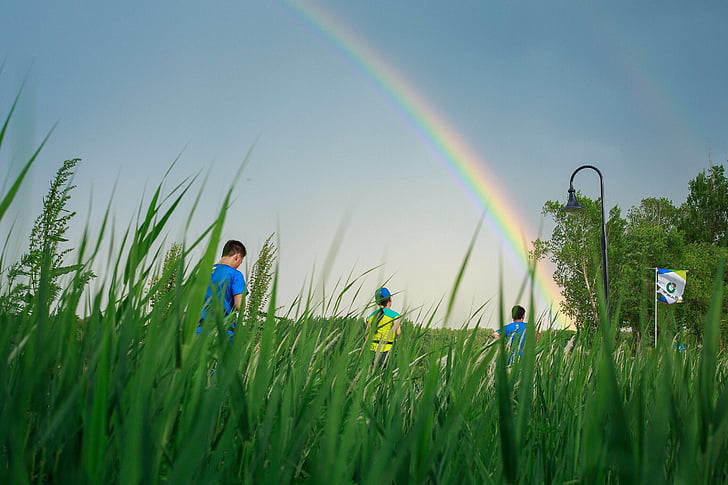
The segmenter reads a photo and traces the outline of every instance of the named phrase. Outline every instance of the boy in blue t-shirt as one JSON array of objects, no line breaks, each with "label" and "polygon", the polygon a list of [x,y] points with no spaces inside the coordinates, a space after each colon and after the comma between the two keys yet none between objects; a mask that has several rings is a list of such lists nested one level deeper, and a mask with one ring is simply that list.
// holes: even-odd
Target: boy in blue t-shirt
[{"label": "boy in blue t-shirt", "polygon": [[[221,301],[225,318],[234,310],[240,310],[243,296],[246,292],[246,283],[242,274],[238,269],[247,253],[245,246],[238,240],[229,240],[223,247],[221,258],[213,267],[211,282],[206,291],[205,304],[202,311],[196,333],[200,334],[203,323],[210,313],[220,306]],[[235,325],[233,322],[227,332],[229,341],[231,341]],[[217,301],[213,301],[213,290]]]},{"label": "boy in blue t-shirt", "polygon": [[[508,362],[510,365],[515,353],[515,347],[518,346],[518,355],[521,355],[524,347],[526,334],[526,327],[527,323],[523,321],[525,316],[525,310],[521,305],[517,305],[512,308],[512,322],[504,326],[505,337],[510,339],[508,343],[512,350],[509,356]],[[491,336],[492,338],[497,339],[501,337],[501,330],[497,329]]]}]

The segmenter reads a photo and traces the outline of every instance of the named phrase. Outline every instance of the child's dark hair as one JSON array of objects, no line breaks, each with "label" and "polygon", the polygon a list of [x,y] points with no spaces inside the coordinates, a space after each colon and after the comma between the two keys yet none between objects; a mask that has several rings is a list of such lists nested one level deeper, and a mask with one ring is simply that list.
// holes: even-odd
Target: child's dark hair
[{"label": "child's dark hair", "polygon": [[228,240],[225,244],[222,251],[222,256],[233,256],[236,254],[240,254],[244,258],[247,253],[246,249],[242,242],[235,240]]},{"label": "child's dark hair", "polygon": [[380,307],[376,314],[374,318],[374,324],[377,328],[378,330],[380,321],[383,319],[384,315],[384,308]]},{"label": "child's dark hair", "polygon": [[519,320],[524,318],[525,316],[525,308],[519,305],[515,305],[512,309],[512,318],[515,320]]}]

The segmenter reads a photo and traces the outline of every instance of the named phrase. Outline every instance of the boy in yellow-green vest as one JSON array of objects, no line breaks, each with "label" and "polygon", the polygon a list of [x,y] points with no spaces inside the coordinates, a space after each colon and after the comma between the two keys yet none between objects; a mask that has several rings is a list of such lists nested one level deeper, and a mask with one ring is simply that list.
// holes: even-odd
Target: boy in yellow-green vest
[{"label": "boy in yellow-green vest", "polygon": [[366,335],[370,336],[370,329],[374,328],[371,339],[370,349],[373,354],[374,361],[385,364],[390,351],[397,336],[401,335],[401,328],[399,320],[402,316],[391,309],[392,300],[392,296],[388,288],[382,287],[375,292],[375,300],[379,308],[367,317],[367,322]]}]

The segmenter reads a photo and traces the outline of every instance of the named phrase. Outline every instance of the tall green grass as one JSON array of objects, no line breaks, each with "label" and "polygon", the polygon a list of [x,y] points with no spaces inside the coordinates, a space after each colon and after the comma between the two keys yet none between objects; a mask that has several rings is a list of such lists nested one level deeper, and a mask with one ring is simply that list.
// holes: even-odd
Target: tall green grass
[{"label": "tall green grass", "polygon": [[[33,314],[0,314],[0,483],[361,483],[724,483],[728,480],[726,354],[717,348],[722,288],[716,283],[713,308],[705,323],[705,346],[678,353],[668,345],[634,353],[631,347],[616,345],[607,320],[602,321],[602,334],[588,340],[579,335],[571,342],[560,332],[547,332],[538,342],[531,325],[524,354],[509,367],[504,339],[492,344],[480,328],[447,331],[447,339],[432,338],[439,332],[426,326],[407,324],[386,368],[372,367],[372,355],[363,343],[363,308],[356,312],[344,296],[360,291],[359,279],[349,277],[322,307],[333,314],[315,317],[310,310],[278,318],[274,291],[262,329],[241,326],[230,344],[219,321],[214,332],[194,336],[211,264],[218,249],[227,200],[217,221],[186,250],[178,271],[181,279],[164,303],[151,309],[145,283],[158,265],[160,242],[191,181],[164,195],[160,187],[120,241],[114,241],[113,268],[91,291],[69,283],[55,312],[41,296]],[[86,263],[98,253],[99,241],[84,241]],[[300,308],[309,309],[319,304],[301,297]],[[75,314],[81,301],[87,301],[82,319]],[[200,262],[189,260],[194,251],[205,253]],[[17,190],[13,188],[2,201],[11,200]],[[484,326],[497,328],[501,322],[484,322]]]}]

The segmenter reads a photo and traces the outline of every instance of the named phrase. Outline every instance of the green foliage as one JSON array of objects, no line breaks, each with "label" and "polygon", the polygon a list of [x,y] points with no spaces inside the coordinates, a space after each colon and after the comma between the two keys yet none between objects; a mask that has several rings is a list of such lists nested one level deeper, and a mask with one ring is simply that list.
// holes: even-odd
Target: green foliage
[{"label": "green foliage", "polygon": [[[683,298],[683,303],[676,305],[671,305],[667,308],[660,308],[660,314],[673,313],[676,324],[676,331],[685,330],[700,341],[704,331],[704,321],[708,313],[715,280],[716,269],[720,261],[728,258],[728,249],[711,244],[703,243],[694,243],[686,246],[681,262],[681,267],[688,269],[686,289]],[[727,336],[728,328],[728,299],[722,299],[722,318],[721,326],[724,340]],[[721,280],[724,288],[728,291],[728,274],[723,273]]]},{"label": "green foliage", "polygon": [[[681,267],[688,270],[688,285],[685,292],[683,304],[673,310],[678,328],[683,328],[700,340],[703,333],[702,322],[707,314],[715,271],[718,261],[728,258],[728,179],[725,175],[725,166],[713,165],[709,169],[701,171],[689,184],[689,192],[686,202],[681,206],[679,226],[684,233],[687,244]],[[723,340],[728,340],[728,300],[723,299],[722,309],[721,332]],[[728,288],[728,275],[723,273],[722,281],[724,288]]]},{"label": "green foliage", "polygon": [[[601,206],[599,200],[593,200],[577,193],[578,200],[586,208],[578,214],[570,215],[562,210],[563,203],[556,201],[549,201],[544,204],[543,214],[553,218],[555,225],[550,239],[534,241],[534,257],[539,260],[547,258],[556,265],[554,279],[561,288],[564,296],[562,310],[575,324],[577,328],[592,331],[597,328],[599,317],[599,310],[597,294],[602,284],[600,239],[601,229]],[[623,221],[616,206],[609,213],[606,230],[609,243],[608,258],[611,263],[615,260],[613,240],[623,232]],[[614,291],[610,283],[610,295]]]},{"label": "green foliage", "polygon": [[640,206],[631,208],[628,213],[628,218],[631,226],[636,227],[658,227],[665,232],[669,232],[675,229],[678,222],[679,211],[668,198],[646,198],[641,201]]},{"label": "green foliage", "polygon": [[277,249],[273,241],[274,234],[271,234],[265,241],[253,266],[249,280],[249,292],[245,309],[245,320],[248,324],[255,325],[259,324],[262,316],[266,314],[265,306],[270,298],[271,286],[273,279],[273,269],[277,256]]},{"label": "green foliage", "polygon": [[183,249],[181,244],[174,242],[170,247],[165,254],[162,273],[157,279],[157,281],[152,280],[152,294],[150,299],[153,307],[161,305],[165,305],[165,309],[168,309],[170,304],[169,297],[177,287],[182,278],[183,264]]},{"label": "green foliage", "polygon": [[[658,307],[658,320],[665,337],[671,338],[682,333],[700,340],[711,297],[715,269],[727,250],[725,244],[728,216],[728,183],[720,166],[714,166],[700,173],[690,182],[688,199],[679,209],[667,198],[644,198],[638,206],[629,209],[625,220],[617,207],[610,210],[607,224],[610,288],[609,315],[618,314],[617,325],[631,330],[639,346],[643,335],[654,335],[655,268],[688,269],[688,280],[682,304]],[[581,330],[596,330],[599,319],[597,293],[600,282],[600,250],[599,245],[600,215],[598,202],[579,195],[580,201],[587,209],[575,217],[570,217],[561,211],[561,202],[547,201],[542,212],[554,219],[555,225],[551,239],[534,241],[534,255],[538,258],[549,258],[556,266],[554,280],[561,286],[564,299],[563,310]],[[721,325],[723,335],[728,335],[728,323],[724,316]],[[723,316],[728,312],[728,302],[723,302]],[[728,278],[723,275],[724,285],[728,285]]]},{"label": "green foliage", "polygon": [[[42,304],[48,308],[56,301],[61,290],[58,279],[63,275],[75,272],[74,283],[85,286],[94,275],[80,264],[64,266],[65,256],[73,250],[69,248],[60,250],[59,246],[66,241],[65,235],[69,227],[69,221],[75,216],[75,212],[68,211],[66,207],[70,197],[70,193],[75,187],[70,182],[79,159],[65,160],[52,179],[47,195],[43,199],[42,213],[37,217],[31,232],[28,252],[22,255],[19,261],[10,267],[7,274],[9,293],[3,297],[5,307],[10,311],[25,312],[33,311],[37,305]],[[47,287],[45,296],[39,300],[40,292],[43,286]]]},{"label": "green foliage", "polygon": [[654,299],[655,291],[654,276],[656,267],[663,267],[668,263],[676,264],[680,261],[684,246],[682,234],[676,229],[677,219],[677,210],[669,200],[648,198],[643,200],[639,206],[630,209],[623,236],[619,241],[610,241],[613,245],[613,265],[615,269],[612,279],[613,285],[617,290],[615,297],[619,299],[621,310],[620,326],[630,328],[639,338],[645,330],[641,326],[641,322],[651,322],[654,318]]},{"label": "green foliage", "polygon": [[[728,473],[728,463],[720,458],[726,439],[726,354],[710,350],[710,369],[697,347],[681,353],[665,346],[656,351],[644,349],[633,356],[629,347],[606,348],[600,339],[574,341],[570,332],[547,332],[509,368],[498,344],[490,344],[485,330],[427,329],[409,324],[392,352],[392,366],[373,370],[358,319],[305,317],[272,321],[261,330],[251,325],[239,327],[232,344],[213,335],[180,337],[180,324],[196,306],[172,306],[167,314],[155,311],[146,319],[122,298],[104,308],[97,304],[79,332],[75,318],[61,318],[54,323],[54,345],[17,344],[30,334],[27,316],[12,316],[0,330],[0,360],[10,363],[0,369],[0,391],[11,397],[0,409],[0,476],[7,484],[34,481],[82,483],[453,483],[672,483],[700,475],[705,483],[720,482]],[[208,282],[201,271],[178,288],[184,297]]]},{"label": "green foliage", "polygon": [[701,171],[694,179],[689,182],[689,193],[686,201],[682,206],[680,211],[681,217],[680,226],[684,233],[688,242],[716,244],[725,246],[728,242],[728,178],[726,178],[724,166],[714,165],[707,170]]}]

